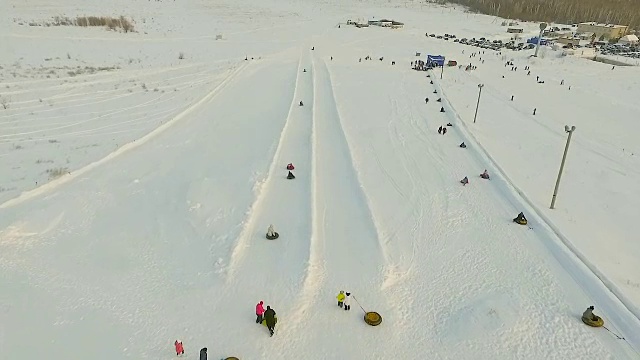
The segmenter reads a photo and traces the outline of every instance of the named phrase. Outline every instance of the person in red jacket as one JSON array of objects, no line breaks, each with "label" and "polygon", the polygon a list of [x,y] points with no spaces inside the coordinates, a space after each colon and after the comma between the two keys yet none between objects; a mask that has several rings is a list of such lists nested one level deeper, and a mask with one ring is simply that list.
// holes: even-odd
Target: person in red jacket
[{"label": "person in red jacket", "polygon": [[260,301],[256,306],[256,317],[257,315],[256,323],[258,324],[262,324],[263,316],[263,315],[265,311],[263,307],[263,301]]},{"label": "person in red jacket", "polygon": [[182,341],[181,340],[177,340],[174,342],[175,348],[175,350],[178,356],[182,354],[184,354],[184,350]]}]

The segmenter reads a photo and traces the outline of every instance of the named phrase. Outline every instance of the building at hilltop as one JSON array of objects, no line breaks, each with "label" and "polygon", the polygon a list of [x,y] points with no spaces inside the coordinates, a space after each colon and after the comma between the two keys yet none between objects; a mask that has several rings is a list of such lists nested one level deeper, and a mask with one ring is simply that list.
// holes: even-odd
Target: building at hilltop
[{"label": "building at hilltop", "polygon": [[603,40],[618,39],[626,35],[629,29],[628,26],[623,25],[605,24],[600,24],[593,22],[579,24],[576,32],[577,34],[586,33],[591,33],[595,34],[597,40]]},{"label": "building at hilltop", "polygon": [[368,25],[374,26],[387,27],[395,29],[402,28],[404,27],[404,23],[397,21],[393,20],[382,19],[378,20],[370,20],[368,21]]},{"label": "building at hilltop", "polygon": [[580,40],[579,38],[567,37],[560,37],[555,41],[560,44],[565,45],[572,48],[575,47],[576,47],[580,44]]},{"label": "building at hilltop", "polygon": [[620,37],[619,43],[625,45],[631,45],[638,44],[639,42],[639,40],[637,36],[632,34],[628,35],[626,35],[621,38]]}]

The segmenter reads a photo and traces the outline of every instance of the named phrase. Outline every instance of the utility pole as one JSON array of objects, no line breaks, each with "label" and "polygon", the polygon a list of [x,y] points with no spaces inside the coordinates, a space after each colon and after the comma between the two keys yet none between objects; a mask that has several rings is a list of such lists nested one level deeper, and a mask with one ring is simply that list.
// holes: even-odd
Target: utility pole
[{"label": "utility pole", "polygon": [[557,194],[566,158],[569,146],[571,139],[573,133],[576,127],[572,125],[570,129],[568,125],[565,125],[565,132],[569,134],[567,140],[562,159],[557,179],[554,190],[550,207],[550,209],[554,209]]},{"label": "utility pole", "polygon": [[534,57],[537,57],[544,29],[545,30],[547,26],[547,24],[545,23],[540,23],[539,27],[540,29],[535,52]]},{"label": "utility pole", "polygon": [[484,84],[478,84],[479,92],[476,109],[475,111],[474,120],[473,122],[476,123],[476,120],[478,112],[479,105],[481,94],[482,89],[484,86]]}]

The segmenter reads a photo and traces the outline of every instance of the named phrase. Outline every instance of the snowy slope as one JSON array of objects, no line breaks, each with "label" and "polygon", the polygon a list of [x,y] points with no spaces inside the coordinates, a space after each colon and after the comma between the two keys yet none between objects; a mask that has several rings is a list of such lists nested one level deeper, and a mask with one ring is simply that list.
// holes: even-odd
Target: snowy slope
[{"label": "snowy slope", "polygon": [[[175,338],[183,339],[189,360],[204,346],[212,359],[235,355],[242,359],[393,359],[516,359],[637,359],[640,329],[635,299],[612,274],[635,271],[633,233],[615,222],[634,204],[632,192],[625,198],[571,195],[567,190],[571,172],[568,167],[558,204],[591,209],[606,205],[620,212],[580,214],[594,224],[597,215],[603,228],[618,227],[617,241],[601,247],[564,217],[543,212],[537,185],[557,167],[547,165],[564,139],[550,119],[566,117],[562,104],[585,102],[579,113],[584,140],[574,136],[570,158],[603,166],[598,157],[614,159],[632,183],[638,168],[634,158],[613,157],[616,146],[634,147],[629,136],[609,128],[599,132],[597,101],[612,101],[611,92],[628,88],[613,111],[622,119],[634,116],[633,84],[621,81],[638,71],[630,68],[611,74],[588,63],[546,57],[531,63],[548,78],[557,77],[573,84],[571,99],[554,89],[546,99],[521,74],[502,77],[504,59],[493,54],[475,73],[446,68],[443,79],[408,69],[416,51],[441,53],[454,58],[469,48],[423,37],[426,30],[477,37],[501,31],[493,18],[462,13],[452,8],[405,4],[394,8],[377,5],[294,2],[123,2],[89,2],[81,7],[65,2],[9,6],[15,17],[29,19],[99,12],[116,15],[124,11],[138,19],[140,33],[124,34],[98,29],[24,27],[3,19],[10,31],[0,35],[10,51],[0,51],[2,81],[14,76],[0,94],[11,92],[11,106],[0,110],[0,165],[13,171],[0,174],[0,179],[0,345],[8,358],[170,359]],[[408,24],[404,30],[336,28],[348,18],[375,16],[400,18]],[[280,319],[274,337],[254,322],[253,306],[260,300],[274,307]],[[61,66],[116,67],[94,74],[65,75],[64,67],[47,79],[47,70],[32,70],[55,60]],[[580,321],[581,312],[592,303],[621,341],[604,329],[589,328]],[[478,81],[486,82],[479,122],[494,131],[483,130],[468,120]],[[354,293],[351,312],[338,309],[334,299],[340,289]],[[363,310],[380,312],[384,322],[373,328],[363,323]],[[520,210],[527,214],[532,229],[510,222]],[[596,195],[594,184],[582,179],[574,190]],[[543,103],[535,120],[525,116],[528,103]],[[264,237],[268,225],[273,223],[281,238],[269,242]],[[67,168],[58,178],[50,177],[45,168]],[[294,163],[296,180],[286,180],[288,162]],[[102,56],[98,50],[112,43],[114,56]],[[449,121],[454,125],[445,136],[435,130]],[[619,264],[608,264],[600,258],[604,250]],[[502,98],[519,90],[517,105]],[[477,177],[486,168],[492,175],[490,182]],[[531,167],[517,166],[521,157],[530,158]],[[126,60],[133,48],[139,51],[135,62]],[[463,187],[458,180],[467,175],[471,183]],[[606,93],[592,90],[595,80]],[[376,60],[357,62],[369,54]],[[598,69],[598,77],[583,76]]]},{"label": "snowy slope", "polygon": [[[477,97],[477,83],[485,83],[478,124],[471,129],[513,180],[522,194],[539,209],[548,206],[565,140],[562,117],[573,119],[579,130],[574,137],[559,196],[566,199],[566,209],[559,200],[556,211],[539,213],[551,223],[558,236],[598,277],[637,317],[637,247],[633,237],[633,212],[637,190],[636,171],[638,167],[634,136],[637,92],[638,87],[634,86],[639,69],[635,67],[617,67],[612,71],[610,65],[569,58],[556,58],[560,54],[542,49],[543,59],[525,60],[530,53],[506,53],[499,55],[486,51],[487,55],[468,58],[478,49],[440,40],[425,38],[422,29],[408,28],[393,37],[396,46],[376,47],[380,39],[375,34],[385,30],[373,28],[371,40],[359,42],[357,47],[344,49],[350,56],[359,57],[366,54],[391,60],[414,52],[442,54],[463,64],[468,60],[480,68],[469,74],[456,68],[446,68],[443,82],[448,96],[465,121],[472,121]],[[482,36],[501,37],[500,28],[493,20],[465,16],[465,26],[452,32],[451,25],[443,24],[438,33],[455,32],[460,37]],[[513,59],[520,70],[512,73],[503,63]],[[581,176],[569,175],[578,172],[569,170],[577,162]],[[535,77],[538,73],[547,84],[535,84]],[[533,69],[531,77],[522,70],[526,64]],[[431,23],[424,26],[431,33],[436,26]],[[534,107],[538,108],[538,116],[530,116]],[[603,126],[602,119],[611,119],[612,123]],[[515,94],[515,102],[508,101]]]},{"label": "snowy slope", "polygon": [[[519,70],[499,86],[488,83],[483,92],[478,124],[471,129],[514,180],[562,231],[587,259],[608,277],[621,295],[630,298],[629,303],[636,316],[640,316],[636,255],[640,252],[633,235],[634,199],[640,198],[640,188],[637,182],[639,163],[635,132],[637,115],[640,110],[635,99],[638,93],[633,85],[636,68],[617,68],[614,72],[607,64],[593,70],[594,81],[601,79],[602,86],[596,90],[569,73],[548,75],[549,70],[532,65],[536,74],[540,74],[546,84],[538,84]],[[443,83],[445,87],[450,86],[449,96],[453,104],[460,109],[463,119],[472,120],[475,104],[467,89],[489,78],[501,76],[497,65],[491,73],[489,68],[470,75],[452,71]],[[555,211],[547,211],[566,139],[564,124],[577,126],[569,152]],[[517,132],[530,134],[527,138],[509,136]],[[616,86],[608,85],[607,78],[619,79]],[[520,159],[527,159],[527,167],[520,167]],[[568,101],[575,102],[576,106],[565,106]],[[516,102],[508,101],[515,94]],[[515,60],[525,65],[526,60]],[[566,85],[559,86],[563,78]],[[537,107],[536,116],[531,112]]]},{"label": "snowy slope", "polygon": [[[121,156],[109,165],[95,168],[53,189],[36,210],[26,202],[16,205],[10,213],[3,209],[2,223],[3,271],[3,305],[12,311],[3,314],[4,342],[12,345],[9,355],[13,357],[32,357],[55,353],[64,358],[79,352],[94,358],[159,358],[165,353],[164,344],[178,327],[186,342],[203,342],[210,336],[201,330],[212,322],[219,322],[211,311],[211,302],[224,301],[219,292],[224,282],[216,273],[223,273],[227,253],[231,252],[231,240],[240,233],[240,224],[251,203],[255,184],[261,182],[277,144],[275,140],[284,121],[291,96],[263,96],[271,91],[284,94],[291,91],[296,74],[296,62],[279,62],[270,67],[244,68],[245,74],[236,74],[237,82],[218,95],[219,102],[207,102],[193,111],[181,130],[161,133],[128,156]],[[247,107],[227,106],[238,98],[246,99]],[[34,338],[48,339],[43,346],[31,346]],[[4,299],[9,294],[15,294],[23,305]],[[82,351],[68,346],[71,342],[85,344]],[[25,216],[40,223],[24,222]],[[38,305],[44,298],[50,306]],[[224,148],[235,149],[231,155]]]},{"label": "snowy slope", "polygon": [[[555,261],[546,259],[549,250],[540,247],[535,239],[547,236],[510,224],[510,215],[515,214],[520,206],[506,188],[498,178],[488,182],[476,176],[491,164],[479,163],[477,158],[456,146],[464,139],[457,136],[455,129],[443,137],[434,130],[451,119],[438,112],[437,104],[424,105],[423,96],[429,88],[422,76],[417,80],[414,73],[407,74],[395,84],[391,82],[401,74],[380,74],[383,70],[358,70],[358,66],[348,66],[335,77],[345,78],[346,74],[367,76],[367,82],[390,86],[389,92],[397,95],[367,93],[357,96],[357,81],[352,81],[341,95],[352,109],[352,119],[367,118],[368,122],[356,121],[353,126],[354,149],[360,147],[365,189],[370,189],[376,214],[391,249],[389,259],[401,271],[389,288],[397,291],[397,299],[412,299],[415,304],[405,311],[412,325],[433,323],[434,336],[426,338],[446,339],[442,357],[467,358],[466,352],[473,350],[489,356],[516,354],[524,358],[554,357],[563,358],[584,358],[590,355],[579,351],[580,344],[574,340],[563,345],[556,342],[569,338],[578,339],[583,336],[574,332],[586,331],[584,340],[591,341],[590,329],[582,328],[573,308],[579,306],[582,290],[570,284],[576,280],[552,274],[549,269],[556,269],[556,273],[563,273]],[[543,337],[553,333],[548,340],[538,339],[543,345],[538,353],[522,339],[537,335],[536,329],[545,328]],[[421,201],[430,205],[425,218],[421,212],[406,213],[406,201]],[[380,158],[371,153],[389,152],[390,144],[394,152],[409,147],[413,152],[391,157],[383,157],[385,166],[378,165]],[[412,251],[410,246],[402,246],[405,237],[422,239]],[[472,184],[463,188],[456,180],[468,175]],[[599,339],[607,346],[616,346],[605,332]],[[552,297],[564,289],[572,296],[562,299]],[[407,332],[416,336],[416,342],[425,335],[417,330]],[[634,354],[624,343],[621,356]],[[599,301],[603,306],[614,299],[609,295]],[[362,112],[370,102],[378,104],[374,109]],[[506,197],[510,201],[500,206],[496,199]],[[421,315],[423,304],[428,304],[427,314]],[[536,321],[526,315],[530,313],[536,314]],[[411,154],[422,154],[418,161]],[[409,260],[417,253],[417,262]],[[405,199],[400,189],[410,196]],[[419,355],[407,354],[408,359]],[[594,351],[595,343],[588,346]],[[363,132],[373,136],[360,136]],[[399,204],[392,208],[393,200]]]}]

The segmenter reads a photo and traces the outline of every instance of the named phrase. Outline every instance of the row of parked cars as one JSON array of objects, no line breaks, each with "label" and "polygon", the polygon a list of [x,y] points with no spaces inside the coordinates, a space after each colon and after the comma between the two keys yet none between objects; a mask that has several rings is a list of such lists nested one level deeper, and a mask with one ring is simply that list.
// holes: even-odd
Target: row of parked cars
[{"label": "row of parked cars", "polygon": [[600,49],[602,55],[615,55],[628,57],[633,58],[640,59],[640,44],[606,44],[608,45],[603,45]]},{"label": "row of parked cars", "polygon": [[425,35],[429,37],[440,39],[447,41],[451,40],[458,43],[477,47],[485,49],[489,49],[497,51],[501,51],[503,49],[508,49],[516,51],[531,49],[535,48],[535,44],[518,43],[514,40],[507,41],[497,40],[492,40],[482,37],[478,39],[474,38],[470,39],[465,38],[459,39],[454,35],[447,34],[441,35],[425,33]]}]

